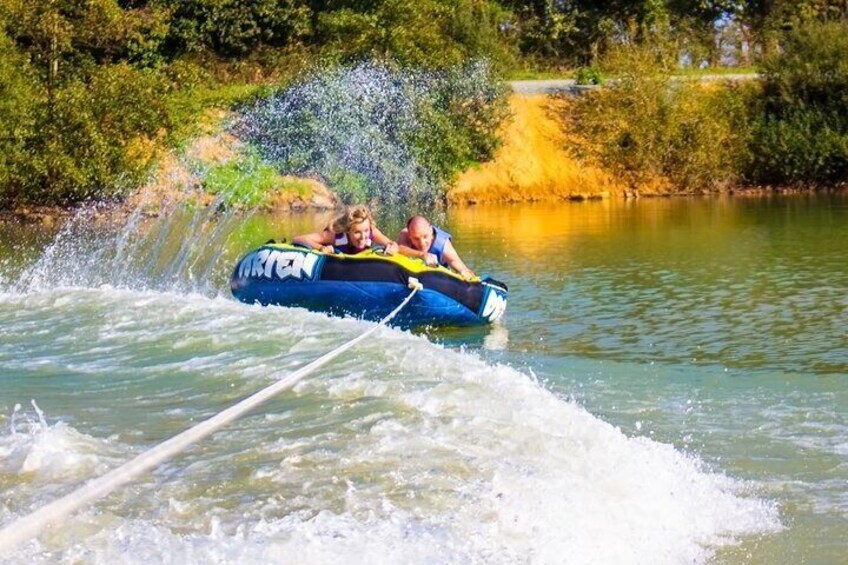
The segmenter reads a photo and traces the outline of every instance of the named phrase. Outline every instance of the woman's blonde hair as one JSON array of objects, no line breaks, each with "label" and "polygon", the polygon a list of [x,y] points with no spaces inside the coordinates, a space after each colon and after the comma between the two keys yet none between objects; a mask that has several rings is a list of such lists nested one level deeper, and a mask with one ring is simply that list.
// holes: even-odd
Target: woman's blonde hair
[{"label": "woman's blonde hair", "polygon": [[346,208],[345,213],[335,218],[328,228],[332,232],[338,234],[346,233],[353,226],[367,220],[370,221],[373,228],[373,218],[368,208],[363,205],[357,205]]}]

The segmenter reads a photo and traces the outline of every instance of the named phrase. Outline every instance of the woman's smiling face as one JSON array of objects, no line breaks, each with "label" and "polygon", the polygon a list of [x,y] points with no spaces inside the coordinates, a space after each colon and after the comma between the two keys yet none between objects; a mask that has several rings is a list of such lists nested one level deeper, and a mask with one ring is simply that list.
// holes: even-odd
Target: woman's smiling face
[{"label": "woman's smiling face", "polygon": [[346,233],[349,245],[354,249],[358,250],[362,250],[371,246],[371,229],[370,220],[366,219],[364,221],[351,225]]}]

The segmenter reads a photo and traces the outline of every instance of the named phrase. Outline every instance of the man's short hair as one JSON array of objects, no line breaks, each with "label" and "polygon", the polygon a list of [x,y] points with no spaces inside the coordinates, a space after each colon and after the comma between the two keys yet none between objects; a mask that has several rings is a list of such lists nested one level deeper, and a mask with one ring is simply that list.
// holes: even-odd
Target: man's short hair
[{"label": "man's short hair", "polygon": [[426,226],[430,226],[431,224],[425,216],[421,215],[416,215],[408,219],[406,226],[408,230],[412,227],[413,223],[417,223],[424,222]]}]

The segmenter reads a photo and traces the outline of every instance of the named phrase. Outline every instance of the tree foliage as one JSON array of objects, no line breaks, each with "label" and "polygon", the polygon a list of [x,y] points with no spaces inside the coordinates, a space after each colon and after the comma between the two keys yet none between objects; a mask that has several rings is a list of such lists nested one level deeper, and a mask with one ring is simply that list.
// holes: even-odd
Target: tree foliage
[{"label": "tree foliage", "polygon": [[498,27],[509,15],[494,2],[483,2],[472,0],[421,0],[414,2],[403,0],[381,0],[372,2],[360,2],[354,1],[333,3],[333,8],[318,13],[314,40],[328,46],[344,59],[391,58],[404,65],[422,66],[431,68],[459,65],[470,59],[496,55],[504,58],[506,51],[502,44],[505,38],[498,33]]},{"label": "tree foliage", "polygon": [[616,0],[609,2],[597,2],[586,0],[565,1],[549,0],[527,2],[518,0],[506,2],[514,11],[522,51],[543,60],[581,66],[594,65],[608,50],[617,46],[638,46],[648,42],[656,44],[659,39],[667,39],[672,35],[681,43],[696,41],[709,43],[712,37],[703,30],[709,29],[724,12],[725,6],[721,3],[686,0]]},{"label": "tree foliage", "polygon": [[240,57],[261,46],[283,47],[309,36],[312,27],[311,10],[307,1],[303,0],[154,0],[151,5],[170,10],[170,27],[167,37],[167,51],[172,54],[210,50],[219,55],[227,57]]},{"label": "tree foliage", "polygon": [[630,60],[618,80],[610,86],[583,96],[568,105],[566,117],[574,131],[580,131],[583,141],[573,148],[578,155],[598,163],[637,189],[648,186],[654,191],[679,192],[698,192],[719,189],[732,185],[739,177],[747,164],[750,133],[747,102],[749,93],[730,88],[713,88],[693,82],[672,81],[668,70],[659,65],[652,50],[645,48],[630,51]]},{"label": "tree foliage", "polygon": [[158,58],[159,40],[163,38],[163,13],[152,9],[124,9],[114,0],[94,0],[84,3],[62,0],[34,3],[6,0],[1,6],[3,64],[0,81],[9,85],[10,97],[5,96],[9,119],[2,120],[1,134],[5,156],[0,165],[0,197],[6,205],[17,201],[62,202],[119,192],[124,184],[137,181],[151,156],[145,147],[168,122],[163,100],[168,87],[160,75],[149,68]]},{"label": "tree foliage", "polygon": [[755,150],[755,161],[751,173],[754,181],[769,183],[817,182],[828,183],[848,181],[848,22],[837,21],[823,24],[807,22],[793,29],[785,36],[781,51],[768,59],[764,66],[764,90],[762,99],[757,101],[759,112]]},{"label": "tree foliage", "polygon": [[0,201],[5,196],[20,194],[31,175],[27,141],[35,135],[36,127],[36,107],[35,100],[41,95],[38,84],[32,75],[32,70],[26,61],[25,57],[16,50],[13,42],[0,31]]}]

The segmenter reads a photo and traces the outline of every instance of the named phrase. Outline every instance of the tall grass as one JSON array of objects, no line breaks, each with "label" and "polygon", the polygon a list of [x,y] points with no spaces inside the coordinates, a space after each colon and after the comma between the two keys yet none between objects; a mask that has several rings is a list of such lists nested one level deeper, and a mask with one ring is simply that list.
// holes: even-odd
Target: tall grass
[{"label": "tall grass", "polygon": [[520,201],[544,201],[600,197],[621,192],[623,188],[607,172],[581,162],[568,152],[570,134],[562,128],[558,115],[562,110],[562,102],[544,95],[526,96],[513,95],[510,99],[510,118],[504,122],[499,132],[503,142],[492,161],[473,166],[462,173],[448,194],[448,202],[456,204]]}]

